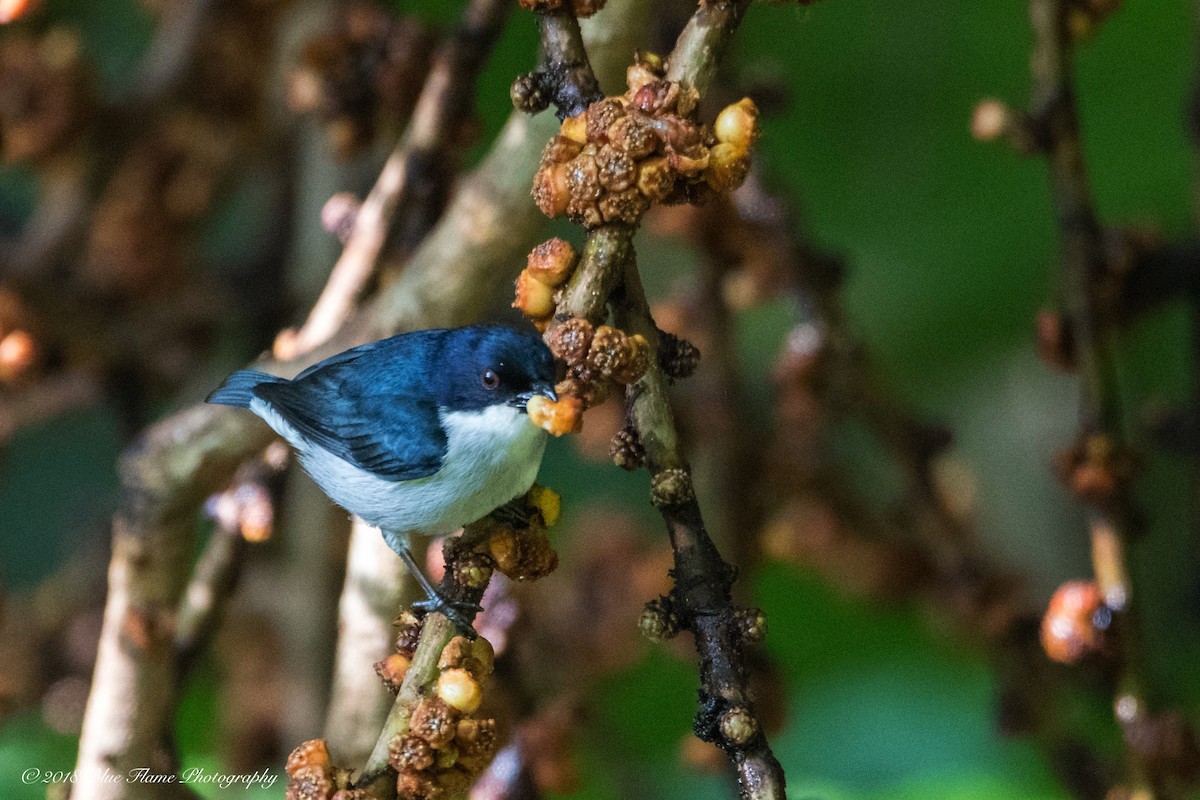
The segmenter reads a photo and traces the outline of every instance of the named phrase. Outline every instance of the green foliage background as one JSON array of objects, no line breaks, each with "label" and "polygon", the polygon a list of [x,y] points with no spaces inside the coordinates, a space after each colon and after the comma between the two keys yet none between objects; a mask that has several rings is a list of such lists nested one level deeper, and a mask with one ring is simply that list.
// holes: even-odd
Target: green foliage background
[{"label": "green foliage background", "polygon": [[[948,421],[959,432],[959,452],[980,475],[980,528],[997,555],[1031,572],[1034,594],[1044,597],[1059,580],[1086,574],[1084,531],[1046,467],[1051,450],[1066,443],[1074,426],[1071,381],[1047,374],[1031,357],[1033,314],[1052,297],[1056,242],[1043,165],[970,140],[967,127],[974,102],[991,94],[1021,105],[1026,93],[1029,37],[1024,2],[826,0],[811,6],[755,4],[737,41],[739,73],[785,75],[794,95],[790,111],[765,121],[761,152],[768,167],[801,200],[816,239],[849,259],[849,311],[891,389],[932,417]],[[758,576],[754,593],[772,621],[767,648],[784,670],[790,691],[788,728],[774,739],[795,799],[1063,798],[1039,750],[996,734],[993,709],[995,679],[981,653],[926,625],[917,610],[873,607],[847,598],[790,567],[775,564]],[[1182,123],[1194,68],[1192,8],[1185,0],[1128,3],[1081,53],[1078,66],[1087,154],[1102,215],[1109,222],[1153,222],[1169,236],[1187,236],[1193,230],[1193,154]],[[694,666],[657,651],[643,663],[607,681],[581,747],[586,788],[578,798],[728,796],[724,781],[679,768],[676,751],[694,710]],[[0,479],[4,582],[29,585],[79,544],[61,537],[77,510],[113,495],[116,433],[105,415],[87,414],[23,434],[9,452]],[[1196,700],[1196,636],[1180,636],[1181,623],[1195,631],[1197,592],[1183,463],[1152,455],[1142,485],[1155,525],[1136,553],[1139,580],[1154,587],[1146,613],[1155,687],[1164,696]],[[1178,401],[1187,389],[1185,316],[1173,308],[1133,329],[1122,362],[1132,410],[1148,400]],[[47,13],[77,20],[110,88],[120,85],[150,33],[149,21],[128,1],[50,0]],[[27,767],[70,769],[75,742],[47,732],[30,716],[0,730],[0,795],[18,800],[43,796],[42,787],[22,785],[16,777]],[[532,67],[537,39],[531,16],[517,13],[480,90],[487,128],[494,131],[508,111],[507,86],[515,72]],[[189,763],[215,768],[214,699],[209,675],[195,686],[180,728]],[[767,392],[764,376],[787,316],[766,311],[744,319],[742,334],[755,385]],[[549,456],[542,474],[582,506],[574,487],[613,480],[611,469],[593,474],[562,445]],[[28,175],[0,171],[0,204],[17,208],[31,201]],[[1084,706],[1099,741],[1113,737],[1104,708]],[[403,3],[399,6],[448,18],[458,5]],[[613,489],[628,498],[640,489],[632,482]]]}]

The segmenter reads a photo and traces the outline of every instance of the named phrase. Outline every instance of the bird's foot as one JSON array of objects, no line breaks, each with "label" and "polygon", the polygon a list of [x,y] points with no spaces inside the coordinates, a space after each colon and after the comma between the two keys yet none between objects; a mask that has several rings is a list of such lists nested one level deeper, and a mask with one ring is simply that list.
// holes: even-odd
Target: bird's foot
[{"label": "bird's foot", "polygon": [[483,610],[479,604],[463,601],[450,601],[434,591],[428,599],[413,603],[413,607],[422,611],[439,613],[446,617],[458,628],[461,633],[469,639],[473,640],[478,636],[472,625],[472,620],[475,614]]}]

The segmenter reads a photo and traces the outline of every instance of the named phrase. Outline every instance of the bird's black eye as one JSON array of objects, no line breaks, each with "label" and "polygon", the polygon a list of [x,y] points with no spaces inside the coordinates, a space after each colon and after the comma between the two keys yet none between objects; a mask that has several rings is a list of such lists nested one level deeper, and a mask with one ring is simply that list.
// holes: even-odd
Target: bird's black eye
[{"label": "bird's black eye", "polygon": [[484,387],[489,390],[493,390],[497,389],[500,383],[499,375],[493,369],[485,369],[481,374],[481,382]]}]

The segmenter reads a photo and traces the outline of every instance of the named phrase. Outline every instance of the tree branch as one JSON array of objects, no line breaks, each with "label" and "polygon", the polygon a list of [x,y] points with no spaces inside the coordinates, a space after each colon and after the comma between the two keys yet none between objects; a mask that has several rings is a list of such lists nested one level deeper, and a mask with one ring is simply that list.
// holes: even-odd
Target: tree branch
[{"label": "tree branch", "polygon": [[[662,514],[675,552],[675,587],[670,600],[682,626],[693,630],[700,659],[701,707],[694,726],[699,738],[720,745],[735,764],[744,798],[783,798],[784,772],[770,749],[750,702],[738,616],[730,592],[736,571],[722,559],[707,533],[691,483],[690,470],[680,450],[675,425],[667,396],[667,381],[655,358],[649,368],[627,393],[627,414],[645,450],[654,501]],[[595,324],[603,321],[609,303],[617,325],[631,335],[642,334],[655,353],[659,334],[648,309],[637,270],[633,244],[634,225],[608,224],[591,229],[580,262],[561,296],[553,325],[578,317]],[[699,92],[706,89],[715,71],[717,57],[740,21],[749,2],[703,3],[683,31],[669,60],[667,78]]]},{"label": "tree branch", "polygon": [[[1034,36],[1031,64],[1031,105],[1049,165],[1051,193],[1057,217],[1061,250],[1060,288],[1064,315],[1069,322],[1081,386],[1080,425],[1080,450],[1103,446],[1110,454],[1127,455],[1113,349],[1114,316],[1097,295],[1097,283],[1106,270],[1104,244],[1086,174],[1074,88],[1071,35],[1067,22],[1068,6],[1063,0],[1030,0],[1030,18]],[[1114,488],[1102,496],[1085,497],[1095,576],[1106,604],[1112,609],[1120,643],[1118,696],[1114,705],[1118,721],[1126,731],[1143,720],[1149,712],[1146,701],[1132,591],[1125,552],[1130,517],[1128,476],[1114,475]],[[1152,767],[1135,748],[1128,748],[1131,790],[1154,797]]]},{"label": "tree branch", "polygon": [[[697,499],[689,484],[686,491],[656,500],[670,535],[675,557],[673,609],[680,618],[681,626],[693,630],[700,663],[700,711],[694,724],[700,739],[718,744],[735,763],[744,799],[782,798],[786,795],[783,769],[773,754],[755,714],[748,688],[748,678],[744,658],[744,642],[731,593],[737,570],[723,560],[706,531]],[[658,364],[654,361],[644,376],[627,391],[627,413],[645,450],[647,467],[654,486],[662,476],[683,472],[690,485],[690,471],[680,450],[667,390],[667,380]],[[627,260],[623,291],[614,301],[614,320],[628,333],[644,335],[656,352],[658,331],[650,315],[634,259]]]}]

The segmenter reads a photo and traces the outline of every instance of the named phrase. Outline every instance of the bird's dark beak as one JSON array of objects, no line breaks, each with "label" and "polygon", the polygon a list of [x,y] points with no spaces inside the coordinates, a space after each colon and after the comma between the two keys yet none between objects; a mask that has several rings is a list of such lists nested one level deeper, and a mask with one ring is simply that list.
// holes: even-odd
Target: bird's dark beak
[{"label": "bird's dark beak", "polygon": [[552,384],[546,383],[536,383],[532,390],[518,395],[510,402],[523,413],[525,413],[528,401],[533,397],[539,395],[547,397],[553,401],[557,402],[558,398],[556,393]]}]

